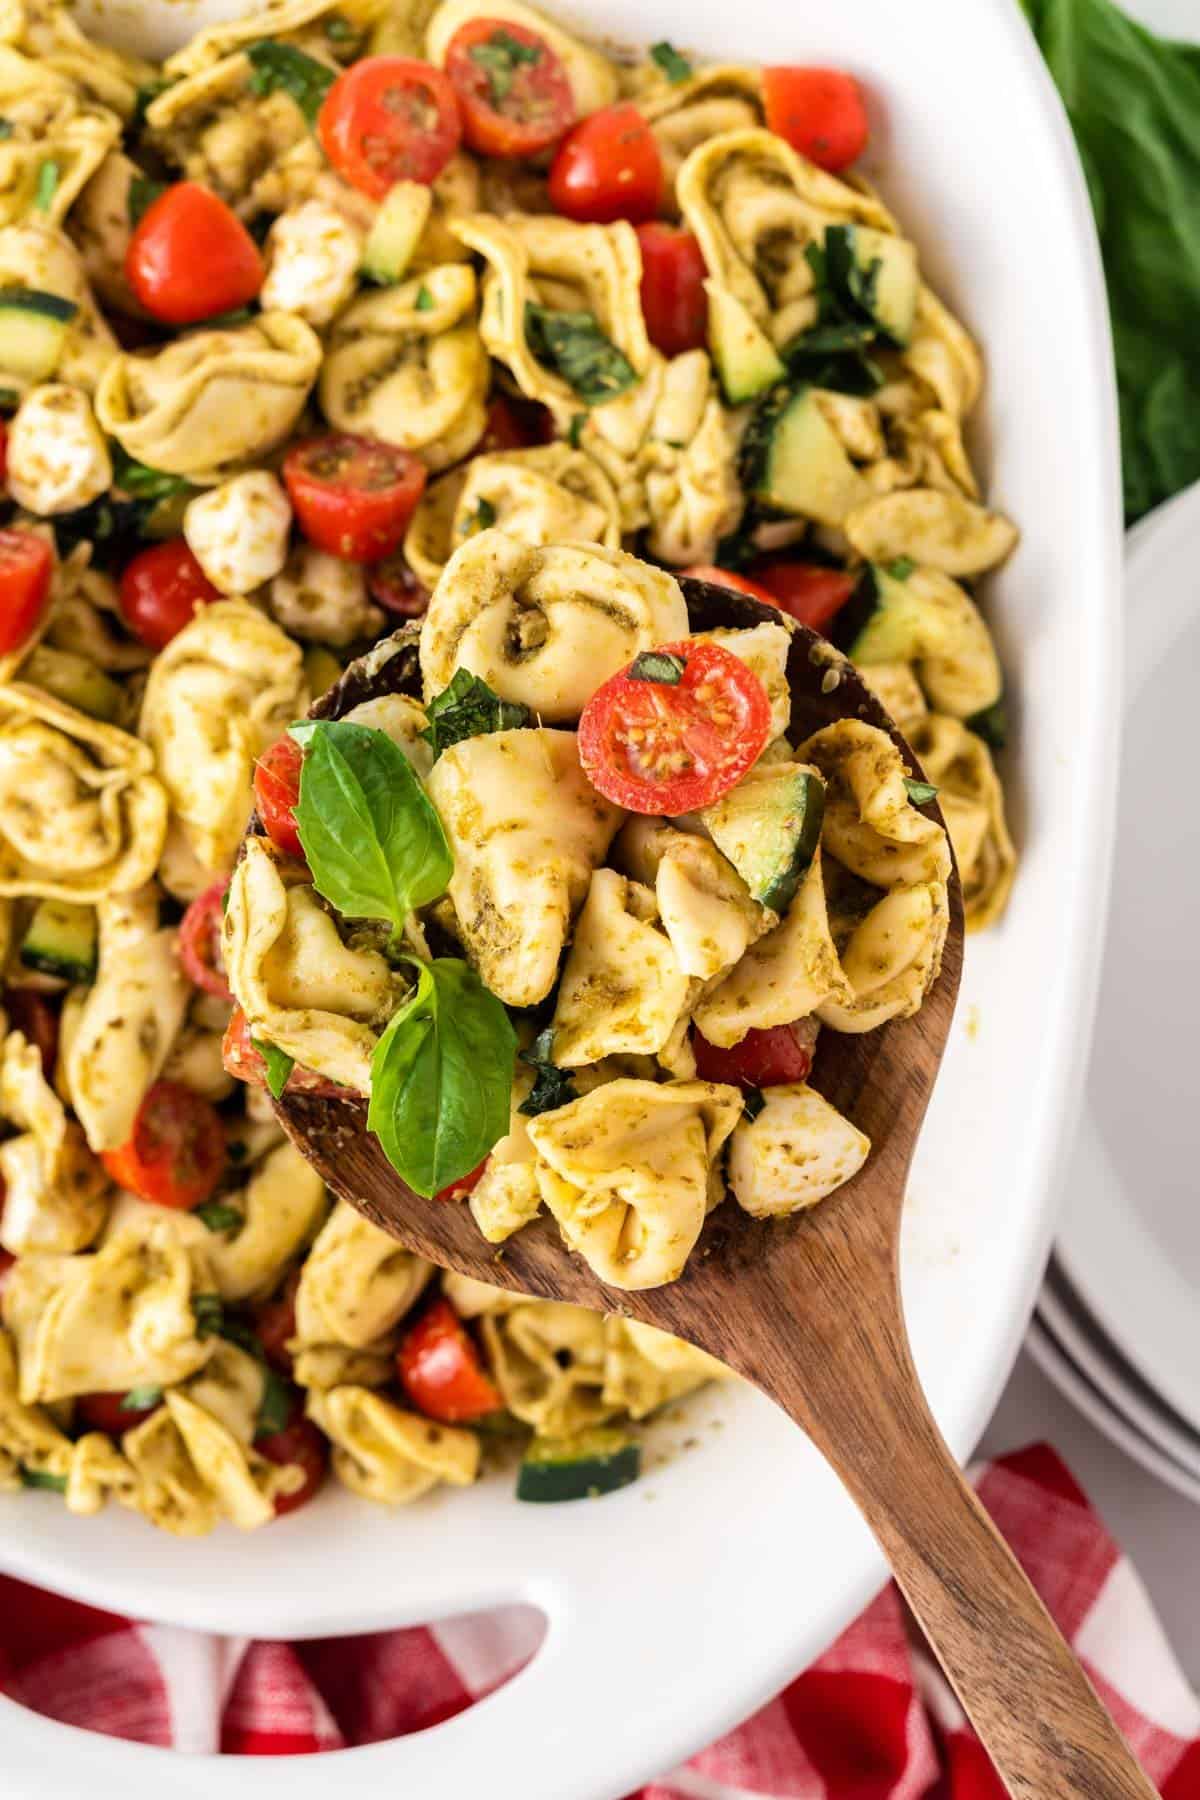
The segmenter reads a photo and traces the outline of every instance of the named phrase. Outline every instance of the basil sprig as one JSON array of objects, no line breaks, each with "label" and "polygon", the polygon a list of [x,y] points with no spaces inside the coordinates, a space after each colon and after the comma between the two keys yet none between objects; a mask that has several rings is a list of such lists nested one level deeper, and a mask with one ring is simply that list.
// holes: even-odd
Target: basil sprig
[{"label": "basil sprig", "polygon": [[612,399],[639,380],[636,372],[619,348],[604,334],[594,315],[586,311],[560,311],[527,302],[525,312],[525,334],[530,350],[536,359],[557,372],[585,402],[592,406]]},{"label": "basil sprig", "polygon": [[291,727],[291,735],[305,750],[296,816],[299,835],[317,891],[344,916],[385,921],[399,934],[409,914],[444,893],[453,871],[453,859],[440,818],[404,754],[385,732],[340,721],[305,721]]},{"label": "basil sprig", "polygon": [[505,1008],[464,961],[445,958],[416,964],[419,974],[414,992],[389,1023],[373,1054],[368,1128],[377,1135],[389,1161],[413,1191],[428,1198],[473,1171],[508,1129],[517,1037]]},{"label": "basil sprig", "polygon": [[336,77],[336,72],[292,45],[264,39],[249,45],[246,54],[252,66],[250,85],[253,92],[264,95],[277,91],[285,92],[296,102],[310,125],[314,124],[327,93]]},{"label": "basil sprig", "polygon": [[522,703],[502,700],[483,679],[460,667],[447,687],[430,702],[426,710],[428,723],[419,735],[432,746],[435,760],[452,745],[472,737],[527,726],[532,718],[529,709]]}]

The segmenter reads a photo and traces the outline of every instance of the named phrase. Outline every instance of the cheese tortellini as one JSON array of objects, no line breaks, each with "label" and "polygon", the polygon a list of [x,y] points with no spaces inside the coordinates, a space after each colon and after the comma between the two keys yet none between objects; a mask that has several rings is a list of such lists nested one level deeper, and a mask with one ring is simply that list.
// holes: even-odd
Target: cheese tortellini
[{"label": "cheese tortellini", "polygon": [[305,1346],[333,1344],[366,1351],[389,1334],[419,1296],[434,1271],[431,1264],[401,1248],[394,1239],[345,1203],[338,1201],[304,1262],[296,1297],[296,1324],[298,1341]]},{"label": "cheese tortellini", "polygon": [[344,1384],[327,1390],[310,1390],[307,1411],[333,1443],[333,1463],[340,1480],[354,1492],[386,1505],[407,1504],[428,1492],[440,1482],[459,1487],[471,1485],[479,1469],[480,1437],[469,1430],[442,1424],[403,1409],[368,1388]]},{"label": "cheese tortellini", "polygon": [[101,1166],[86,1148],[79,1126],[68,1118],[62,1101],[44,1076],[40,1050],[15,1029],[7,1034],[0,1049],[0,1116],[16,1133],[0,1144],[0,1178],[3,1182],[4,1204],[0,1217],[0,1246],[14,1256],[49,1253],[71,1255],[87,1248],[98,1235],[106,1220],[108,1180]]}]

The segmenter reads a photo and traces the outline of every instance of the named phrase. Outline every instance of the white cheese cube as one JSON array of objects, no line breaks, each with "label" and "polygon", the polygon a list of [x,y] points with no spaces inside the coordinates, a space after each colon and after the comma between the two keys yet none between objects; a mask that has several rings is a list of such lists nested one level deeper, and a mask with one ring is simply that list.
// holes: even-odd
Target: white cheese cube
[{"label": "white cheese cube", "polygon": [[86,393],[65,383],[48,383],[35,387],[24,397],[9,427],[7,457],[7,486],[12,497],[25,511],[44,516],[65,513],[87,505],[111,488],[113,477],[111,458]]},{"label": "white cheese cube", "polygon": [[267,471],[252,471],[234,477],[197,496],[185,509],[183,535],[209,580],[225,595],[246,595],[280,573],[286,560],[292,512],[280,481]]},{"label": "white cheese cube", "polygon": [[310,200],[283,213],[273,222],[266,240],[267,273],[260,295],[262,308],[293,312],[315,326],[326,325],[349,299],[355,288],[363,250],[363,237],[337,209],[320,200]]}]

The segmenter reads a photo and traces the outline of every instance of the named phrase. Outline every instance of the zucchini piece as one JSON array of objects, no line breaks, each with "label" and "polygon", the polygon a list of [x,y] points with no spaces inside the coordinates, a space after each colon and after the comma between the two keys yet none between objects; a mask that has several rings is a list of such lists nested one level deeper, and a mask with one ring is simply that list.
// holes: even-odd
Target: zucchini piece
[{"label": "zucchini piece", "polygon": [[833,640],[857,663],[864,667],[897,661],[916,662],[919,681],[933,709],[965,721],[990,712],[1002,695],[1002,673],[988,627],[970,595],[947,575],[921,567],[901,579],[877,565],[868,565],[855,593],[834,622]]},{"label": "zucchini piece", "polygon": [[77,305],[54,294],[30,288],[11,287],[0,290],[0,367],[7,373],[34,384],[47,380],[57,371],[68,329],[78,310]]},{"label": "zucchini piece", "polygon": [[564,1438],[534,1438],[518,1470],[516,1499],[534,1503],[555,1503],[595,1497],[631,1484],[640,1474],[640,1445],[617,1428],[599,1427]]},{"label": "zucchini piece", "polygon": [[19,950],[19,960],[27,967],[77,984],[92,982],[97,965],[97,938],[96,915],[94,907],[45,899],[38,902]]},{"label": "zucchini piece", "polygon": [[18,676],[21,681],[41,688],[66,704],[94,718],[110,723],[118,716],[122,698],[121,689],[109,676],[81,655],[40,644],[32,649],[21,665]]},{"label": "zucchini piece", "polygon": [[383,199],[367,237],[362,257],[362,270],[370,279],[382,283],[396,283],[404,275],[428,222],[432,204],[430,188],[425,184],[403,180],[395,183]]},{"label": "zucchini piece", "polygon": [[892,662],[911,662],[927,653],[931,628],[929,607],[906,579],[900,580],[880,566],[867,564],[849,600],[833,625],[832,639],[855,663],[867,666]]},{"label": "zucchini piece", "polygon": [[769,396],[752,420],[744,442],[744,486],[748,486],[755,499],[778,510],[802,516],[828,526],[839,526],[849,512],[870,497],[865,483],[820,408],[815,389],[803,388]]},{"label": "zucchini piece", "polygon": [[729,859],[757,901],[781,914],[790,903],[819,843],[824,809],[825,785],[817,773],[795,763],[778,763],[757,766],[731,791],[699,815],[717,848]]},{"label": "zucchini piece", "polygon": [[899,348],[909,343],[915,319],[919,288],[918,262],[914,245],[906,239],[863,226],[855,226],[852,235],[852,252],[863,279],[864,288],[870,295],[869,311],[879,329]]},{"label": "zucchini piece", "polygon": [[785,377],[785,366],[770,341],[742,303],[726,288],[709,279],[704,285],[708,300],[708,338],[711,352],[725,398],[729,404],[736,405],[752,400]]}]

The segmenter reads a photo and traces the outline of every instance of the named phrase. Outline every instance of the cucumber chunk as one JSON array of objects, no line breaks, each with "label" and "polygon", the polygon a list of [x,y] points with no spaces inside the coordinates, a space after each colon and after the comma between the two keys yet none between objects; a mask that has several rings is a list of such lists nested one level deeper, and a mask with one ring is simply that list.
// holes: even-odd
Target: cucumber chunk
[{"label": "cucumber chunk", "polygon": [[111,723],[117,718],[121,703],[121,690],[108,676],[83,656],[39,644],[32,649],[20,667],[19,679],[41,688],[66,704],[97,719]]},{"label": "cucumber chunk", "polygon": [[708,334],[710,349],[725,398],[729,404],[736,405],[753,399],[783,379],[785,372],[783,363],[770,341],[742,303],[727,289],[711,280],[704,283],[708,299]]},{"label": "cucumber chunk", "polygon": [[[835,620],[834,641],[861,667],[902,661],[915,663],[921,686],[933,709],[972,723],[981,736],[1001,728],[990,712],[1002,695],[1003,677],[990,632],[972,597],[948,576],[929,568],[916,568],[902,579],[876,564],[868,566],[854,595]],[[974,724],[979,715],[988,715],[981,724]]]},{"label": "cucumber chunk", "polygon": [[919,275],[915,246],[906,239],[863,226],[855,226],[852,239],[853,254],[871,296],[869,310],[880,330],[899,348],[909,343],[915,319],[919,288]]},{"label": "cucumber chunk", "polygon": [[835,624],[833,639],[853,661],[864,666],[893,662],[910,662],[928,653],[930,630],[937,631],[937,620],[931,621],[930,608],[915,589],[877,565],[866,565],[854,591]]},{"label": "cucumber chunk", "polygon": [[362,261],[363,272],[373,280],[383,283],[396,283],[405,274],[429,219],[431,208],[431,192],[428,185],[403,180],[395,183],[382,201],[366,240]]},{"label": "cucumber chunk", "polygon": [[68,329],[78,310],[77,305],[57,295],[30,288],[12,287],[0,290],[0,367],[4,372],[34,384],[47,380],[57,371]]},{"label": "cucumber chunk", "polygon": [[757,766],[732,790],[699,815],[717,848],[729,859],[757,901],[777,912],[785,911],[819,844],[824,807],[824,784],[816,772],[790,762]]},{"label": "cucumber chunk", "polygon": [[835,527],[840,525],[848,513],[868,497],[868,489],[818,404],[816,391],[808,387],[770,395],[752,420],[743,444],[743,483],[761,503]]},{"label": "cucumber chunk", "polygon": [[26,967],[76,983],[88,983],[95,977],[97,963],[97,934],[95,909],[89,906],[45,899],[38,903],[19,950],[19,959]]},{"label": "cucumber chunk", "polygon": [[518,1500],[535,1503],[557,1503],[604,1495],[632,1483],[640,1474],[640,1445],[615,1427],[600,1427],[565,1438],[543,1438],[533,1440],[518,1471],[516,1494]]}]

